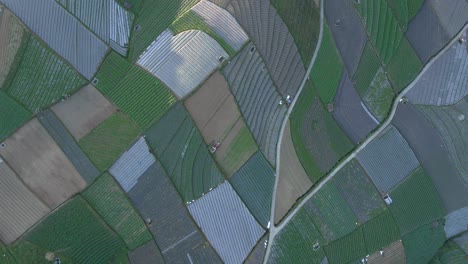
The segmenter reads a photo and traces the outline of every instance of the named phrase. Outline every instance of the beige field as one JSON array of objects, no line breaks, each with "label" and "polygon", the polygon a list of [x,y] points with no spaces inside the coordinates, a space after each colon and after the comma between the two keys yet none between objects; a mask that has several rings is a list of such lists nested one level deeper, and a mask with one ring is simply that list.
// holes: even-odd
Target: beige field
[{"label": "beige field", "polygon": [[118,108],[111,103],[92,85],[87,85],[81,89],[76,93],[66,100],[58,103],[51,107],[52,111],[56,114],[65,126],[75,138],[77,140],[81,139],[116,111]]},{"label": "beige field", "polygon": [[22,235],[27,230],[48,213],[51,210],[29,190],[17,176],[15,172],[0,158],[0,240],[6,244],[10,244]]},{"label": "beige field", "polygon": [[382,257],[379,251],[372,254],[368,257],[368,263],[371,264],[405,264],[406,262],[406,257],[404,247],[401,241],[396,241],[387,247],[383,249],[384,253]]},{"label": "beige field", "polygon": [[24,31],[24,27],[18,19],[12,15],[10,11],[5,9],[0,5],[3,10],[0,19],[0,86],[1,88],[9,72],[11,66],[14,60],[16,54],[20,46]]},{"label": "beige field", "polygon": [[0,155],[11,167],[16,172],[19,177],[37,196],[41,200],[51,209],[55,208],[76,193],[85,188],[86,183],[69,160],[36,118],[27,123],[5,141],[6,147],[0,149]]},{"label": "beige field", "polygon": [[285,126],[281,147],[280,158],[281,162],[275,203],[275,224],[279,222],[283,218],[296,202],[296,200],[306,193],[312,186],[312,182],[308,177],[301,164],[297,156],[291,137],[289,120]]}]

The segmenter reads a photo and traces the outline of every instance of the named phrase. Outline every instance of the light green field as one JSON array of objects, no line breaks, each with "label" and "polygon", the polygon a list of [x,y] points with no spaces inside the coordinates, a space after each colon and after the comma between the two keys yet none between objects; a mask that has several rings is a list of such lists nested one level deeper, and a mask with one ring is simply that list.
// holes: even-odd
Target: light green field
[{"label": "light green field", "polygon": [[391,108],[395,94],[389,81],[382,68],[380,68],[375,75],[368,89],[362,98],[364,103],[375,118],[381,122],[387,117],[391,109]]},{"label": "light green field", "polygon": [[375,52],[369,40],[366,45],[362,55],[357,69],[353,76],[353,80],[354,86],[361,97],[363,98],[372,82],[377,72],[380,67],[380,61]]},{"label": "light green field", "polygon": [[[37,264],[50,264],[51,262],[46,259],[46,255],[49,251],[36,245],[24,240],[20,240],[11,245],[7,246],[0,245],[0,263],[5,264],[24,264],[28,263]],[[59,253],[55,252],[54,255],[55,257],[59,257],[63,263],[78,263],[68,258],[65,257]]]},{"label": "light green field", "polygon": [[403,243],[407,259],[407,264],[419,264],[428,263],[437,252],[440,247],[444,244],[446,238],[445,237],[444,229],[441,221],[436,222],[434,223],[429,223],[420,227],[404,236],[403,237]]},{"label": "light green field", "polygon": [[2,91],[0,91],[0,141],[2,141],[6,138],[28,120],[32,115],[30,112],[12,98]]},{"label": "light green field", "polygon": [[354,263],[358,263],[362,258],[366,256],[366,247],[363,234],[362,228],[360,228],[346,236],[326,246],[325,246],[324,250],[330,264]]}]

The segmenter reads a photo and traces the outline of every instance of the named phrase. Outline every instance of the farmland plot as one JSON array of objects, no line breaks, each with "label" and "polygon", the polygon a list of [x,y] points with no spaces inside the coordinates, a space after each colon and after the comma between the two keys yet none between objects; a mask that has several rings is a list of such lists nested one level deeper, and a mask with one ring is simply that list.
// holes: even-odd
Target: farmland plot
[{"label": "farmland plot", "polygon": [[58,103],[51,107],[51,109],[77,141],[86,135],[116,111],[118,109],[112,104],[100,93],[91,85],[87,85],[74,94],[66,100]]},{"label": "farmland plot", "polygon": [[[226,8],[239,22],[250,36],[252,41],[265,63],[264,67],[268,70],[274,83],[283,97],[290,95],[295,96],[304,77],[306,69],[302,62],[300,53],[292,35],[276,10],[269,0],[252,1],[246,0],[236,0],[230,2],[230,5]],[[262,23],[257,22],[262,20]]]},{"label": "farmland plot", "polygon": [[[14,244],[7,247],[0,244],[0,254],[2,257],[2,263],[9,264],[32,263],[41,263],[45,264],[50,263],[45,257],[48,252],[48,250],[40,247],[34,244],[24,240],[20,240]],[[55,252],[54,255],[60,258],[62,262],[71,263],[75,263],[70,259],[64,256],[60,253]]]},{"label": "farmland plot", "polygon": [[418,108],[437,130],[447,148],[451,160],[455,166],[455,168],[460,176],[462,177],[466,184],[468,184],[468,128],[464,119],[468,114],[468,97],[466,97],[455,105],[443,107],[420,106]]},{"label": "farmland plot", "polygon": [[11,85],[7,88],[7,92],[14,98],[26,106],[31,111],[36,113],[42,109],[54,103],[63,97],[72,93],[85,84],[85,80],[80,76],[68,65],[48,49],[40,42],[36,38],[31,37],[26,48],[23,58],[19,66]]},{"label": "farmland plot", "polygon": [[[319,263],[325,256],[323,248],[324,244],[324,241],[318,229],[313,222],[313,216],[306,210],[302,207],[298,212],[284,228],[276,235],[274,240],[268,243],[272,243],[271,250],[268,263]],[[313,250],[313,245],[318,243],[320,247],[317,251]]]},{"label": "farmland plot", "polygon": [[340,238],[348,234],[356,228],[358,223],[355,215],[336,187],[333,182],[329,182],[320,189],[304,206],[305,210],[310,214],[315,224],[320,231],[323,237],[327,243]]},{"label": "farmland plot", "polygon": [[111,166],[114,161],[126,150],[130,147],[132,143],[139,133],[138,129],[130,119],[129,117],[118,111],[107,119],[86,136],[79,141],[79,145],[99,170],[104,171]]},{"label": "farmland plot", "polygon": [[228,182],[225,182],[188,206],[188,209],[196,222],[218,253],[222,260],[226,263],[239,263],[245,260],[250,252],[265,232],[255,219],[237,194]]},{"label": "farmland plot", "polygon": [[419,162],[408,144],[396,128],[390,126],[386,131],[376,138],[357,155],[357,159],[371,178],[381,193],[387,193],[396,185],[403,180],[413,171],[419,166]]},{"label": "farmland plot", "polygon": [[444,230],[447,238],[450,238],[460,234],[466,231],[468,231],[467,228],[468,211],[468,207],[465,207],[446,215],[445,218],[445,223]]},{"label": "farmland plot", "polygon": [[433,264],[439,263],[444,264],[462,264],[467,263],[468,259],[468,256],[462,251],[458,245],[451,241],[447,241],[439,250],[437,253],[432,259],[430,263]]},{"label": "farmland plot", "polygon": [[252,136],[245,125],[233,96],[229,91],[228,84],[222,75],[217,71],[204,83],[200,89],[187,99],[184,103],[201,133],[204,139],[205,143],[210,144],[214,141],[221,143],[214,155],[219,165],[228,177],[232,176],[258,149]]},{"label": "farmland plot", "polygon": [[0,191],[1,209],[2,213],[0,215],[0,241],[2,241],[6,244],[9,244],[19,237],[28,229],[48,213],[51,210],[32,192],[28,188],[17,176],[15,172],[0,157]]},{"label": "farmland plot", "polygon": [[415,51],[408,42],[406,38],[402,38],[399,46],[394,55],[385,67],[384,67],[388,73],[390,81],[396,93],[401,92],[418,74],[422,70],[422,65],[420,61],[417,57]]},{"label": "farmland plot", "polygon": [[148,242],[132,251],[128,253],[128,256],[131,264],[147,264],[156,263],[154,264],[164,263],[164,260],[161,253],[154,240],[153,240],[148,241]]},{"label": "farmland plot", "polygon": [[467,255],[468,253],[468,232],[466,232],[460,236],[457,237],[452,240],[455,242]]},{"label": "farmland plot", "polygon": [[435,221],[435,222],[424,225],[421,226],[412,232],[404,236],[403,237],[403,244],[405,248],[406,256],[406,260],[408,264],[419,263],[428,263],[431,258],[436,254],[439,248],[443,245],[446,238],[444,232],[443,228],[442,221]]},{"label": "farmland plot", "polygon": [[398,21],[404,33],[407,29],[409,21],[411,21],[414,16],[416,16],[424,2],[424,0],[387,0],[388,5],[392,10],[393,14]]},{"label": "farmland plot", "polygon": [[163,116],[176,101],[175,97],[171,93],[169,89],[164,84],[149,73],[142,69],[130,63],[116,53],[112,52],[108,56],[104,62],[96,77],[98,81],[96,87],[123,111],[130,116],[140,129],[146,129]]},{"label": "farmland plot", "polygon": [[229,56],[220,44],[208,34],[199,30],[187,30],[175,35],[172,31],[168,29],[161,34],[145,51],[136,63],[145,69],[165,83],[178,99],[182,99],[188,95],[217,69]]},{"label": "farmland plot", "polygon": [[90,207],[81,196],[77,196],[55,211],[51,214],[27,234],[25,239],[35,244],[52,252],[59,252],[74,261],[80,263],[104,263],[109,261],[117,254],[125,250],[125,246],[116,234],[110,230],[94,211]]},{"label": "farmland plot", "polygon": [[377,72],[374,76],[371,83],[362,99],[364,103],[375,118],[381,123],[388,115],[391,109],[392,104],[395,94],[389,81],[387,77],[384,72],[383,68],[379,68]]},{"label": "farmland plot", "polygon": [[265,244],[268,239],[268,233],[266,233],[258,242],[257,244],[243,263],[246,264],[252,264],[263,263],[266,251],[266,247]]},{"label": "farmland plot", "polygon": [[[431,105],[440,106],[445,106],[454,104],[459,101],[468,94],[468,51],[466,47],[466,43],[455,42],[447,51],[432,64],[408,93],[407,96],[413,104]],[[468,33],[465,33],[465,38],[468,37]]]},{"label": "farmland plot", "polygon": [[6,138],[28,120],[32,115],[29,111],[25,108],[4,92],[0,90],[0,123],[2,124],[0,127],[0,142]]},{"label": "farmland plot", "polygon": [[275,213],[274,220],[276,224],[282,219],[293,206],[298,199],[302,196],[312,187],[312,183],[305,171],[296,152],[291,136],[290,122],[288,121],[283,132],[283,138],[281,142],[281,150],[280,154],[281,164],[279,174],[278,184],[276,188]]},{"label": "farmland plot", "polygon": [[41,125],[37,119],[33,119],[27,123],[5,141],[7,148],[0,148],[0,154],[4,159],[18,175],[21,180],[51,209],[56,207],[78,192],[85,188],[86,183],[72,164],[53,139]]},{"label": "farmland plot", "polygon": [[181,104],[176,104],[172,109],[146,132],[146,138],[163,166],[185,202],[190,202],[200,197],[214,187],[221,183],[224,178],[210,154],[208,148],[196,127],[190,116]]},{"label": "farmland plot", "polygon": [[387,210],[381,214],[370,220],[361,226],[363,230],[363,234],[366,245],[367,254],[368,253],[374,252],[385,247],[389,245],[394,241],[400,238],[399,230],[390,212]]},{"label": "farmland plot", "polygon": [[260,152],[257,152],[236,172],[230,180],[232,186],[260,224],[265,228],[268,226],[270,219],[272,196],[275,178],[273,169],[271,168],[269,164]]},{"label": "farmland plot", "polygon": [[186,262],[192,260],[198,263],[215,263],[220,261],[214,250],[201,235],[191,218],[181,198],[167,176],[160,164],[156,162],[138,179],[138,183],[128,192],[128,195],[144,219],[151,222],[148,226],[149,230],[152,232],[156,242],[167,262]]},{"label": "farmland plot", "polygon": [[363,52],[357,69],[352,78],[355,87],[361,98],[363,98],[372,82],[380,66],[380,61],[370,41],[368,41],[365,47]]},{"label": "farmland plot", "polygon": [[320,27],[320,9],[313,0],[290,1],[280,0],[272,0],[272,4],[287,26],[289,31],[293,37],[301,55],[302,61],[304,65],[308,65],[310,63],[316,47],[319,35]]},{"label": "farmland plot", "polygon": [[[404,264],[406,263],[406,259],[405,250],[404,248],[401,240],[398,240],[387,246],[383,248],[378,250],[370,255],[368,258],[368,263],[371,264]],[[380,253],[381,249],[384,253],[383,255]]]},{"label": "farmland plot", "polygon": [[430,0],[431,4],[439,19],[441,24],[448,34],[451,37],[455,36],[466,24],[467,20],[468,4],[466,1],[460,0],[450,0],[443,2],[432,0]]},{"label": "farmland plot", "polygon": [[88,188],[82,194],[87,201],[106,222],[124,241],[129,249],[132,250],[152,239],[152,237],[141,218],[135,210],[125,194],[114,179],[107,172],[101,176]]},{"label": "farmland plot", "polygon": [[353,232],[348,235],[325,246],[324,250],[330,264],[333,264],[357,262],[362,258],[366,256],[366,247],[364,239],[362,227]]},{"label": "farmland plot", "polygon": [[282,99],[276,88],[271,77],[265,69],[266,65],[259,53],[253,45],[249,44],[224,68],[223,72],[231,88],[232,93],[236,99],[241,112],[257,143],[261,150],[272,165],[276,165],[276,150],[279,134],[283,119],[287,109],[283,106],[277,104]]},{"label": "farmland plot", "polygon": [[332,181],[348,204],[361,223],[365,222],[377,215],[384,210],[385,206],[377,190],[365,172],[357,161],[354,159],[338,171]]},{"label": "farmland plot", "polygon": [[404,235],[425,224],[430,223],[444,217],[445,212],[438,194],[433,185],[430,179],[422,168],[418,168],[405,180],[391,191],[390,194],[393,202],[389,207],[399,227],[401,235]]}]

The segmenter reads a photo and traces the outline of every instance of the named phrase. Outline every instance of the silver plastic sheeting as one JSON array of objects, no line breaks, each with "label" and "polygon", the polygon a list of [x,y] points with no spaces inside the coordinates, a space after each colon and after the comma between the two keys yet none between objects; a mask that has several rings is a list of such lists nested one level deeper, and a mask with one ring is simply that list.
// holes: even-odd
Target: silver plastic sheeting
[{"label": "silver plastic sheeting", "polygon": [[193,11],[203,18],[206,23],[224,40],[235,50],[237,51],[247,42],[249,38],[243,29],[236,20],[230,13],[214,4],[208,1],[202,0],[192,8]]},{"label": "silver plastic sheeting", "polygon": [[127,151],[117,160],[109,170],[109,171],[121,185],[125,192],[128,192],[137,183],[140,176],[155,162],[155,158],[150,152],[148,147],[143,137],[142,137]]},{"label": "silver plastic sheeting", "polygon": [[114,0],[56,0],[65,8],[79,19],[84,24],[88,27],[115,50],[122,55],[126,55],[131,29],[132,23],[134,19],[134,15],[132,13],[128,12]]},{"label": "silver plastic sheeting", "polygon": [[224,49],[212,38],[207,34],[201,31],[193,30],[185,31],[173,37],[171,30],[166,30],[156,39],[140,57],[137,63],[161,80],[168,86],[179,99],[181,99],[190,93],[199,85],[217,68],[221,65],[220,58],[228,59],[228,55]]},{"label": "silver plastic sheeting", "polygon": [[445,217],[445,224],[444,228],[446,235],[447,238],[450,238],[462,233],[468,231],[468,207],[466,207],[455,211],[449,214]]},{"label": "silver plastic sheeting", "polygon": [[89,80],[90,80],[97,70],[97,68],[107,52],[107,48],[106,44],[90,31],[66,10],[53,0],[1,0],[1,2],[9,8],[16,15],[36,34],[52,49],[66,60],[81,74]]},{"label": "silver plastic sheeting", "polygon": [[240,198],[227,181],[188,206],[189,211],[201,229],[224,262],[228,264],[233,263],[242,263],[260,238],[265,232],[250,213]]}]

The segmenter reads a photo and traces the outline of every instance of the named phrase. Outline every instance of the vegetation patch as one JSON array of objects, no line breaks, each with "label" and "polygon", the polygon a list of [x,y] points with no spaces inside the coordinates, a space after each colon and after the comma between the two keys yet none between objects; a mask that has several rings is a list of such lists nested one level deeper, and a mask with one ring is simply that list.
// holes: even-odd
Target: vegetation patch
[{"label": "vegetation patch", "polygon": [[384,69],[380,68],[375,75],[371,83],[362,99],[365,104],[374,117],[381,122],[387,117],[391,109],[391,108],[395,94],[385,74]]},{"label": "vegetation patch", "polygon": [[400,92],[418,75],[421,70],[423,66],[420,61],[413,49],[409,43],[406,38],[402,38],[399,46],[394,55],[385,67],[389,75],[390,80],[395,91],[396,92]]},{"label": "vegetation patch", "polygon": [[325,246],[324,250],[330,264],[339,264],[344,263],[359,262],[361,258],[366,257],[366,246],[364,240],[363,231],[361,227],[353,232],[346,236],[326,246]]},{"label": "vegetation patch", "polygon": [[82,197],[78,196],[68,202],[60,208],[51,214],[26,235],[25,239],[35,244],[52,252],[59,252],[69,258],[78,263],[107,263],[116,255],[125,250],[125,246],[116,234],[111,231],[99,217],[90,207]]},{"label": "vegetation patch", "polygon": [[304,65],[308,65],[312,58],[318,41],[320,30],[320,8],[315,4],[313,0],[300,0],[296,1],[278,0],[272,0],[271,2],[284,22],[287,26],[289,31],[293,37],[301,55],[302,61]]},{"label": "vegetation patch", "polygon": [[75,263],[75,262],[65,257],[59,252],[51,252],[34,244],[24,240],[20,240],[15,243],[8,246],[3,246],[0,242],[0,256],[2,264],[21,264],[25,263],[42,264],[47,264],[51,263],[50,259],[53,259],[53,257],[57,257],[61,259],[62,263]]},{"label": "vegetation patch", "polygon": [[116,159],[126,150],[130,147],[132,143],[139,133],[138,129],[130,119],[130,118],[121,112],[117,112],[107,119],[87,135],[79,141],[79,145],[99,170],[104,171],[111,166]]},{"label": "vegetation patch", "polygon": [[393,202],[389,207],[399,227],[401,235],[404,235],[421,226],[435,221],[444,217],[445,213],[442,203],[438,194],[429,177],[421,167],[419,167],[401,183],[392,190],[390,194]]},{"label": "vegetation patch", "polygon": [[399,22],[401,28],[402,28],[403,32],[406,32],[409,21],[417,14],[421,7],[424,2],[424,0],[387,0],[387,2],[389,6],[392,10],[394,15]]},{"label": "vegetation patch", "polygon": [[145,129],[161,118],[176,101],[169,89],[160,81],[146,71],[137,66],[131,64],[115,52],[111,52],[106,59],[100,69],[96,77],[98,81],[96,87],[116,104],[121,110],[129,115],[141,129]]},{"label": "vegetation patch", "polygon": [[447,241],[439,250],[429,263],[430,264],[464,264],[468,263],[468,255],[455,243],[451,241]]},{"label": "vegetation patch", "polygon": [[367,253],[372,253],[378,250],[381,250],[385,247],[389,245],[400,238],[399,230],[392,216],[388,210],[383,212],[383,213],[362,225],[363,233],[366,245]]},{"label": "vegetation patch", "polygon": [[324,23],[322,42],[318,52],[315,63],[310,73],[310,77],[315,87],[317,88],[319,96],[323,103],[328,103],[332,102],[335,96],[338,85],[340,81],[343,68],[343,63],[337,50],[331,33],[326,23]]},{"label": "vegetation patch", "polygon": [[353,83],[355,88],[361,97],[363,98],[372,82],[380,66],[380,61],[375,52],[372,46],[371,42],[368,41],[361,56],[361,58],[357,69],[353,77]]},{"label": "vegetation patch", "polygon": [[38,40],[33,36],[29,41],[22,59],[14,78],[11,84],[7,88],[7,92],[14,98],[23,104],[29,110],[35,113],[59,100],[63,97],[69,95],[85,84],[86,80],[75,72],[72,68],[48,49]]},{"label": "vegetation patch", "polygon": [[97,212],[108,224],[125,242],[128,248],[132,250],[152,239],[152,236],[141,218],[135,210],[124,192],[110,174],[106,173],[101,176],[89,187],[83,192],[83,196]]},{"label": "vegetation patch", "polygon": [[442,221],[435,221],[435,222],[420,226],[420,227],[404,236],[403,237],[403,244],[405,248],[406,255],[406,259],[408,264],[418,263],[428,263],[437,252],[439,248],[443,245],[446,239],[443,226]]},{"label": "vegetation patch", "polygon": [[2,91],[0,91],[0,142],[6,138],[28,120],[32,115],[30,112],[12,98]]}]

